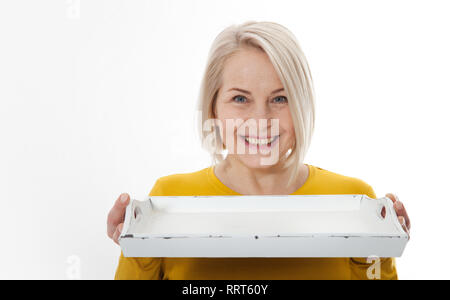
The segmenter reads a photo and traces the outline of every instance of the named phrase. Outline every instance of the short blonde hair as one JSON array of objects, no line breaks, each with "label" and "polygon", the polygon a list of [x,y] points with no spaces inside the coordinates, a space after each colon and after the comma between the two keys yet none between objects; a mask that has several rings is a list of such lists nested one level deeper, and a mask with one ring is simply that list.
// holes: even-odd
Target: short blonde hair
[{"label": "short blonde hair", "polygon": [[225,63],[228,58],[245,46],[250,46],[264,51],[270,59],[282,83],[287,95],[289,108],[291,113],[295,131],[295,143],[286,160],[286,166],[293,166],[292,174],[289,183],[295,178],[302,163],[309,147],[313,133],[315,120],[314,89],[311,73],[305,56],[295,36],[284,26],[271,22],[263,22],[250,21],[237,25],[232,25],[223,30],[215,39],[211,47],[200,89],[198,105],[200,112],[200,135],[203,146],[211,153],[214,165],[224,159],[223,153],[224,147],[217,129],[214,134],[214,146],[207,145],[206,140],[209,134],[205,129],[203,121],[215,118],[215,104],[219,89],[222,85],[222,74]]}]

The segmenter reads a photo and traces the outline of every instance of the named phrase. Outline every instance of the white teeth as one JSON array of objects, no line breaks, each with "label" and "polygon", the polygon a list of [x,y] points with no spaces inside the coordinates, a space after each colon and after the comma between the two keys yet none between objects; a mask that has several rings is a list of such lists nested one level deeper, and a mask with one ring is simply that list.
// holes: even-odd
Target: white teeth
[{"label": "white teeth", "polygon": [[263,139],[251,138],[245,137],[245,139],[249,144],[260,145],[266,145],[273,142],[277,137],[276,136],[269,139]]}]

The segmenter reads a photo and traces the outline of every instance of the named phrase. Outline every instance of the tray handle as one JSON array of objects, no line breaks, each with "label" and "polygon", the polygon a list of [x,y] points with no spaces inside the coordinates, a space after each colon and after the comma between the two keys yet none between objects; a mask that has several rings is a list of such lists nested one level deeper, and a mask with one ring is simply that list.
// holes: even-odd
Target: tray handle
[{"label": "tray handle", "polygon": [[397,214],[395,210],[393,201],[389,198],[387,197],[383,197],[379,199],[383,201],[380,204],[381,209],[380,207],[379,214],[381,218],[381,212],[383,207],[385,207],[386,211],[386,215],[384,219],[386,220],[390,219],[401,233],[407,234],[400,223],[398,219]]},{"label": "tray handle", "polygon": [[136,203],[137,201],[133,199],[132,198],[126,209],[124,221],[124,226],[123,226],[121,234],[119,238],[119,244],[121,240],[121,239],[125,237],[127,234],[131,225],[131,222],[136,219],[135,214]]}]

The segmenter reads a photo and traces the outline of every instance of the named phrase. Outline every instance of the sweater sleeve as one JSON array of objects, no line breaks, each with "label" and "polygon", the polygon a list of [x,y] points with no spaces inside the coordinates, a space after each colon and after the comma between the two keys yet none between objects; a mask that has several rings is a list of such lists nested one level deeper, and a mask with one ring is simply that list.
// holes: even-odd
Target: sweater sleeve
[{"label": "sweater sleeve", "polygon": [[[121,253],[115,275],[115,280],[160,280],[163,278],[162,257],[147,257],[143,258],[129,257],[124,257],[122,252]],[[151,196],[161,195],[162,191],[160,185],[160,180],[157,180],[155,184],[149,194]]]},{"label": "sweater sleeve", "polygon": [[[396,268],[395,258],[379,258],[379,260],[375,259],[367,258],[349,258],[349,262],[351,271],[351,279],[358,280],[380,279],[383,280],[397,280],[398,278]],[[366,195],[371,198],[376,199],[377,197],[372,187],[368,184],[363,181],[360,181],[361,183],[360,193]]]}]

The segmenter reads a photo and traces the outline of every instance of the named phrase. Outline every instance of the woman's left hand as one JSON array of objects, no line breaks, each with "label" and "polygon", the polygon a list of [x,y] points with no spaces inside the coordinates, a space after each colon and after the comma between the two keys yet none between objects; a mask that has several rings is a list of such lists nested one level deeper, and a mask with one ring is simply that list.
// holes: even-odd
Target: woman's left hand
[{"label": "woman's left hand", "polygon": [[[408,237],[410,237],[410,233],[411,223],[409,217],[403,204],[398,198],[397,196],[391,193],[387,193],[386,196],[392,200],[394,204],[394,208],[397,214],[398,219],[403,228],[408,235]],[[385,216],[385,211],[382,212],[383,216],[384,218]]]}]

